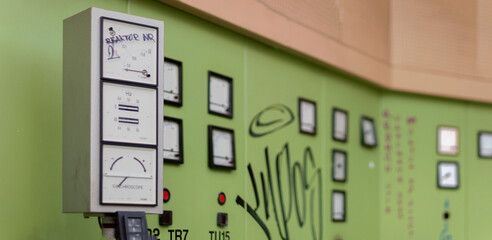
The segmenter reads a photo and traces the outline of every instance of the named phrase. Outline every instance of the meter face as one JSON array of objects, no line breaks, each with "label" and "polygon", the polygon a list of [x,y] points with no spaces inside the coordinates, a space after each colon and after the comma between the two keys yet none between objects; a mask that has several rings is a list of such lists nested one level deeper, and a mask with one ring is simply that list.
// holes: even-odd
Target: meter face
[{"label": "meter face", "polygon": [[492,133],[480,132],[479,135],[479,156],[483,158],[491,158],[492,156]]},{"label": "meter face", "polygon": [[438,130],[438,152],[441,154],[445,154],[454,155],[458,154],[458,129],[453,127],[439,127]]},{"label": "meter face", "polygon": [[156,189],[157,179],[157,162],[156,150],[152,148],[146,148],[130,147],[111,145],[103,145],[102,150],[102,168],[101,187],[102,191],[101,200],[101,204],[149,205],[157,205]]},{"label": "meter face", "polygon": [[164,132],[164,147],[163,152],[164,158],[164,162],[183,163],[183,156],[182,121],[179,119],[168,117],[164,117],[164,127],[163,125]]},{"label": "meter face", "polygon": [[299,99],[299,103],[300,125],[300,131],[304,133],[312,134],[316,134],[316,106],[314,102],[302,99]]},{"label": "meter face", "polygon": [[333,177],[334,181],[338,181],[343,182],[346,180],[346,153],[338,150],[333,151]]},{"label": "meter face", "polygon": [[439,162],[438,165],[438,186],[441,188],[458,188],[459,184],[458,175],[458,164],[453,162]]},{"label": "meter face", "polygon": [[233,130],[213,126],[209,126],[209,166],[215,168],[236,169],[235,153],[234,138],[234,134]]},{"label": "meter face", "polygon": [[333,191],[332,194],[332,221],[345,221],[345,192],[341,191]]},{"label": "meter face", "polygon": [[362,133],[363,137],[362,141],[363,145],[373,147],[377,145],[376,139],[376,135],[375,131],[374,122],[370,119],[366,118],[362,118]]},{"label": "meter face", "polygon": [[165,103],[180,106],[182,105],[182,63],[178,61],[166,58],[164,64],[165,73],[164,74],[164,97]]},{"label": "meter face", "polygon": [[347,119],[347,112],[338,109],[334,109],[333,114],[333,139],[345,142],[347,139]]},{"label": "meter face", "polygon": [[103,102],[102,106],[103,110],[102,116],[103,124],[103,140],[107,141],[156,145],[156,131],[157,127],[156,110],[156,90],[154,89],[109,83],[104,82],[103,85]]},{"label": "meter face", "polygon": [[101,58],[102,68],[101,72],[102,78],[126,81],[154,85],[157,83],[157,51],[158,39],[157,29],[152,27],[115,20],[106,18],[102,18],[101,31]]},{"label": "meter face", "polygon": [[209,75],[209,112],[227,117],[232,118],[232,79],[221,75],[210,72]]}]

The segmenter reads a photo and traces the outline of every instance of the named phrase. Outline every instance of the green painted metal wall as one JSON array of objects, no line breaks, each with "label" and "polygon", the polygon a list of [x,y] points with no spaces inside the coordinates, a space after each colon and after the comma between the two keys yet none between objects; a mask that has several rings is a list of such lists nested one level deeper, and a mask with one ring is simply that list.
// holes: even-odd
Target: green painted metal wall
[{"label": "green painted metal wall", "polygon": [[[92,6],[166,21],[165,55],[184,62],[184,102],[181,108],[169,106],[164,109],[166,115],[184,119],[184,165],[165,165],[164,184],[173,196],[164,208],[173,211],[174,223],[168,227],[159,227],[156,216],[148,216],[149,227],[160,229],[160,239],[172,239],[169,230],[188,230],[187,239],[212,239],[210,231],[229,232],[230,239],[267,239],[267,233],[274,239],[366,239],[370,240],[419,239],[490,239],[492,235],[490,215],[492,210],[488,203],[492,195],[490,188],[492,161],[477,158],[477,131],[492,130],[492,105],[480,104],[384,91],[346,75],[329,70],[277,50],[155,1],[145,0],[64,1],[58,0],[42,1],[3,1],[0,6],[0,107],[0,147],[1,157],[0,179],[3,184],[0,202],[0,239],[101,239],[97,219],[84,219],[81,214],[62,214],[61,172],[62,128],[62,20]],[[208,168],[207,128],[209,124],[235,129],[237,166],[235,171],[212,170]],[[207,114],[207,70],[212,70],[232,77],[234,82],[234,119],[227,119]],[[249,132],[250,122],[264,109],[275,104],[282,104],[294,114],[294,122],[264,137],[252,137]],[[457,126],[460,130],[460,155],[452,157],[437,155],[436,150],[436,127],[441,124]],[[459,190],[438,190],[436,184],[436,165],[439,160],[459,161],[461,186]],[[318,127],[316,136],[300,134],[298,130],[298,96],[316,101]],[[334,142],[331,137],[332,110],[335,106],[349,111],[349,134],[347,143]],[[348,152],[348,182],[335,184],[331,179],[331,152],[334,147]],[[373,117],[377,124],[379,145],[375,150],[360,146],[360,119],[362,115]],[[347,192],[347,223],[331,222],[331,192],[334,188]],[[216,226],[216,212],[228,212],[230,225],[222,229]],[[220,207],[216,197],[220,191],[227,194],[227,203]],[[265,178],[268,212],[261,182],[261,174]],[[443,220],[443,212],[450,211],[450,220]],[[247,203],[245,208],[235,202],[241,198]],[[257,185],[257,195],[253,186],[253,178]]]}]

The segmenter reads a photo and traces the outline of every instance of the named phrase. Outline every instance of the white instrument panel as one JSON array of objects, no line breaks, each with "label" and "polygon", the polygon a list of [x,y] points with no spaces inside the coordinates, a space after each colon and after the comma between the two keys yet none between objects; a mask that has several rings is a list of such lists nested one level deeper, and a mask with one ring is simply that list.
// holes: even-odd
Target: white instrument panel
[{"label": "white instrument panel", "polygon": [[157,93],[155,89],[138,87],[105,82],[101,85],[103,89],[102,94],[102,122],[103,126],[102,139],[106,141],[147,144],[156,145],[157,117],[156,115]]},{"label": "white instrument panel", "polygon": [[112,145],[102,145],[102,175],[101,184],[102,204],[123,204],[146,205],[157,205],[156,189],[157,179],[157,154],[155,149],[151,148],[145,148],[131,147]]},{"label": "white instrument panel", "polygon": [[158,36],[157,29],[152,27],[116,20],[106,18],[102,18],[101,37],[102,45],[101,54],[102,68],[101,72],[102,78],[119,80],[147,84],[156,85],[157,81],[157,56]]},{"label": "white instrument panel", "polygon": [[157,20],[92,7],[63,20],[63,43],[64,47],[63,66],[63,167],[63,211],[99,215],[103,213],[114,213],[120,211],[142,211],[153,214],[162,214],[163,202],[159,200],[163,192],[163,152],[164,142],[163,129],[164,103],[163,95],[164,75],[164,22]]}]

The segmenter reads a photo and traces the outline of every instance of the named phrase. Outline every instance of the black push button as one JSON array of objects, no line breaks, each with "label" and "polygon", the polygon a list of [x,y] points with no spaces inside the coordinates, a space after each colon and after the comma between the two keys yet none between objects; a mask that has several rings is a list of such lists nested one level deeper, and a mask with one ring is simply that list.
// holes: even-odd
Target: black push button
[{"label": "black push button", "polygon": [[162,215],[161,213],[159,216],[159,225],[163,226],[167,226],[172,225],[172,215],[173,217],[172,211],[164,211]]},{"label": "black push button", "polygon": [[222,227],[224,227],[228,225],[228,214],[226,213],[219,213],[221,212],[217,213],[217,226]]}]

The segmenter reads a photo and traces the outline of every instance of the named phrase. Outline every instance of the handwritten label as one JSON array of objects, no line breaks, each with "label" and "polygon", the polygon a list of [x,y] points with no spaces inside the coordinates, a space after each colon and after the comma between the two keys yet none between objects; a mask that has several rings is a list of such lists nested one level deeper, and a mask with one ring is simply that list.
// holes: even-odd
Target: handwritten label
[{"label": "handwritten label", "polygon": [[414,224],[414,205],[415,175],[414,171],[415,167],[415,163],[414,159],[415,153],[414,136],[417,119],[413,116],[407,117],[392,113],[388,110],[382,111],[383,123],[383,129],[385,138],[384,157],[384,170],[383,175],[385,191],[384,198],[384,211],[387,216],[405,224],[407,235],[411,237],[415,235]]}]

